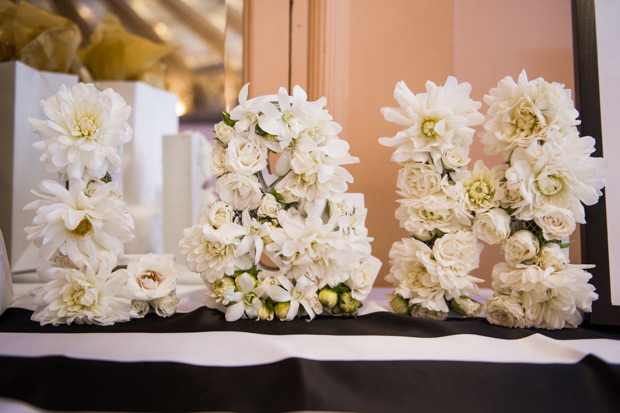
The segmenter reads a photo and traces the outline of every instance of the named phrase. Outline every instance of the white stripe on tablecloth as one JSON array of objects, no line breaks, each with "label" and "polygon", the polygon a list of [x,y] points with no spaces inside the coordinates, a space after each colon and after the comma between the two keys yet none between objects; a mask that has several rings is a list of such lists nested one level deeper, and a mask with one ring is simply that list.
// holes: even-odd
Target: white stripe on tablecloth
[{"label": "white stripe on tablecloth", "polygon": [[431,338],[384,336],[285,335],[278,336],[239,332],[220,332],[178,333],[96,333],[74,334],[0,333],[0,355],[29,357],[62,356],[79,359],[131,362],[176,362],[194,365],[230,367],[268,364],[290,358],[299,358],[323,361],[384,361],[407,360],[457,361],[507,363],[568,364],[577,362],[589,354],[595,355],[610,363],[620,364],[620,341],[607,339],[569,340],[555,340],[539,334],[516,340],[505,340],[468,334]]}]

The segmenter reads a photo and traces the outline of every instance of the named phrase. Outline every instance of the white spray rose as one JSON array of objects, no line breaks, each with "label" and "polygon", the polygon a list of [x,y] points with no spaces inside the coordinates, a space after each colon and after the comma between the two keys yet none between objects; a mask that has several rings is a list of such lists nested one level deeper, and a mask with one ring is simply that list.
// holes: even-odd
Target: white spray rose
[{"label": "white spray rose", "polygon": [[247,176],[233,173],[229,173],[221,177],[216,181],[215,188],[216,191],[224,202],[232,206],[234,210],[256,209],[260,204],[262,193],[260,185],[257,178],[253,175]]},{"label": "white spray rose", "polygon": [[234,211],[230,206],[225,203],[221,201],[217,201],[211,204],[206,215],[210,224],[215,228],[219,228],[224,224],[233,222],[234,215]]},{"label": "white spray rose", "polygon": [[282,208],[282,205],[278,202],[274,195],[268,193],[268,194],[263,195],[257,213],[259,217],[265,217],[277,219],[278,213]]},{"label": "white spray rose", "polygon": [[219,143],[215,142],[213,149],[211,161],[211,172],[216,176],[220,176],[227,173],[229,171],[226,165],[226,156],[227,152],[226,147]]},{"label": "white spray rose", "polygon": [[350,277],[345,283],[351,290],[353,298],[360,300],[364,300],[370,291],[382,264],[380,260],[372,256],[370,256],[367,260],[363,261],[359,266],[352,270]]},{"label": "white spray rose", "polygon": [[545,270],[549,268],[553,268],[557,271],[560,271],[566,269],[569,263],[568,257],[562,252],[562,248],[557,244],[553,243],[548,243],[541,248],[537,258],[536,262],[541,268]]},{"label": "white spray rose", "polygon": [[138,260],[130,263],[127,268],[128,279],[127,284],[128,289],[133,293],[134,299],[141,300],[150,300],[162,297],[168,295],[176,288],[177,274],[176,265],[172,256],[164,255],[147,254],[143,256]]},{"label": "white spray rose", "polygon": [[228,125],[223,121],[221,121],[215,125],[216,136],[223,144],[227,145],[230,141],[235,132],[234,128]]},{"label": "white spray rose", "polygon": [[142,318],[146,316],[150,311],[150,307],[147,301],[134,299],[131,304],[130,317],[133,318]]},{"label": "white spray rose", "polygon": [[167,317],[173,315],[178,309],[179,299],[172,293],[164,297],[158,298],[150,302],[155,311],[156,314],[161,317]]},{"label": "white spray rose", "polygon": [[467,166],[471,160],[468,155],[467,150],[459,146],[455,146],[445,149],[442,153],[442,159],[443,165],[446,169],[451,170],[455,170],[462,167]]},{"label": "white spray rose", "polygon": [[544,238],[548,240],[560,240],[569,237],[576,229],[576,223],[573,214],[570,210],[549,205],[538,210],[535,215],[534,218],[535,223],[542,229]]},{"label": "white spray rose", "polygon": [[243,138],[235,138],[230,141],[226,150],[226,167],[232,172],[244,175],[250,175],[260,171],[267,166],[267,150],[251,140]]},{"label": "white spray rose", "polygon": [[525,314],[520,300],[516,297],[505,295],[498,295],[487,299],[484,305],[486,313],[486,317],[489,323],[511,328],[525,328]]},{"label": "white spray rose", "polygon": [[506,260],[509,264],[514,265],[534,259],[538,253],[540,247],[538,239],[530,231],[524,230],[520,230],[511,235],[502,247]]},{"label": "white spray rose", "polygon": [[477,215],[475,217],[472,229],[477,238],[485,242],[490,245],[498,244],[507,239],[510,234],[510,224],[511,218],[505,210],[500,208],[495,208]]}]

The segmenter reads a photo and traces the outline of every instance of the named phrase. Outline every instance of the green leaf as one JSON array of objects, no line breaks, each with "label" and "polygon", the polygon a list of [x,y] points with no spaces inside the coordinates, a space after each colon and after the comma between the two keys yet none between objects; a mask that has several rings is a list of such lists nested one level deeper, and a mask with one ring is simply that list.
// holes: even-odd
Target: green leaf
[{"label": "green leaf", "polygon": [[341,293],[350,291],[350,288],[344,284],[342,284],[342,283],[332,289],[339,294]]},{"label": "green leaf", "polygon": [[457,303],[455,299],[451,299],[448,303],[452,309],[453,308],[456,311],[462,314],[465,314],[465,312],[461,306]]},{"label": "green leaf", "polygon": [[223,111],[221,112],[224,123],[229,126],[234,126],[237,121],[230,118],[230,114],[227,112]]},{"label": "green leaf", "polygon": [[250,269],[244,270],[238,270],[234,271],[233,276],[236,277],[244,273],[247,273],[257,278],[259,271],[255,263]]},{"label": "green leaf", "polygon": [[575,241],[570,241],[567,243],[559,243],[560,248],[567,248],[571,246],[574,242]]},{"label": "green leaf", "polygon": [[107,183],[111,182],[112,181],[112,177],[111,176],[107,171],[105,175],[101,180],[102,182]]},{"label": "green leaf", "polygon": [[280,194],[274,189],[270,192],[274,197],[275,197],[277,201],[281,203],[285,203],[284,197]]}]

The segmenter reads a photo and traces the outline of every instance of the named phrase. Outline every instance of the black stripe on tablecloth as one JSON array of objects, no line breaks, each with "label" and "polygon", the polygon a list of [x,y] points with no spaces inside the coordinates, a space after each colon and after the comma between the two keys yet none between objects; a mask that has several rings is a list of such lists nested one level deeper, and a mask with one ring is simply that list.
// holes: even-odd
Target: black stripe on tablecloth
[{"label": "black stripe on tablecloth", "polygon": [[354,318],[320,316],[311,322],[299,319],[288,322],[273,321],[239,320],[235,322],[227,322],[221,312],[203,307],[188,313],[179,313],[167,318],[161,318],[152,313],[143,319],[135,319],[125,323],[118,323],[112,326],[72,325],[50,326],[42,326],[30,320],[32,312],[24,309],[10,308],[0,318],[0,332],[41,333],[121,333],[125,332],[168,333],[215,331],[230,331],[276,335],[299,334],[348,335],[371,335],[425,337],[431,338],[459,334],[472,334],[501,339],[519,339],[537,333],[559,340],[568,339],[583,339],[606,338],[620,340],[620,327],[590,325],[586,323],[577,329],[566,329],[558,331],[551,331],[536,329],[511,329],[492,325],[483,319],[454,318],[442,321],[416,318],[384,312],[371,314]]},{"label": "black stripe on tablecloth", "polygon": [[173,363],[125,363],[70,359],[63,357],[24,358],[14,357],[0,357],[0,396],[24,401],[40,408],[53,410],[185,412],[200,411],[270,412],[300,410],[318,410],[375,412],[444,411],[467,412],[471,411],[534,412],[568,411],[617,412],[620,405],[620,366],[610,365],[593,356],[588,356],[578,363],[565,365],[509,364],[470,362],[407,361],[389,362],[323,362],[300,359],[289,359],[268,365],[245,367],[204,367]]}]

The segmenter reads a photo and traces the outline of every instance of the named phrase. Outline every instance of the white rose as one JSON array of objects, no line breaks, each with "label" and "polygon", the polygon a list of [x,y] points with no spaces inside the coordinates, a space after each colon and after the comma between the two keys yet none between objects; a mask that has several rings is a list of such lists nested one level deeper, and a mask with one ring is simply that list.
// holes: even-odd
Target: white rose
[{"label": "white rose", "polygon": [[520,300],[516,297],[505,295],[499,295],[487,299],[484,305],[486,313],[486,317],[489,323],[511,328],[525,328],[525,314]]},{"label": "white rose", "polygon": [[445,168],[449,170],[454,170],[468,165],[471,160],[468,155],[467,150],[458,146],[445,149],[442,153],[442,161]]},{"label": "white rose", "polygon": [[479,266],[479,259],[482,247],[472,232],[466,231],[456,231],[456,232],[445,235],[434,242],[433,249],[435,260],[440,267],[457,275],[465,275]]},{"label": "white rose", "polygon": [[412,306],[410,312],[411,316],[421,318],[426,318],[438,320],[444,320],[448,317],[448,312],[430,310],[427,308],[419,304],[417,304]]},{"label": "white rose", "polygon": [[216,228],[220,228],[224,224],[233,222],[234,212],[230,206],[225,203],[221,201],[215,201],[209,208],[207,216],[209,222],[212,226]]},{"label": "white rose", "polygon": [[216,176],[221,176],[229,171],[226,165],[226,147],[219,143],[215,142],[213,149],[211,161],[211,172]]},{"label": "white rose", "polygon": [[251,140],[243,138],[235,138],[230,141],[226,150],[226,167],[232,172],[244,175],[250,175],[260,171],[267,166],[267,150],[263,148]]},{"label": "white rose", "polygon": [[154,309],[157,315],[161,317],[167,317],[173,315],[177,311],[179,300],[174,294],[173,292],[168,295],[154,300],[150,302],[151,305]]},{"label": "white rose", "polygon": [[142,318],[146,316],[149,312],[150,311],[150,307],[147,301],[141,300],[132,300],[130,313],[130,317],[133,318]]},{"label": "white rose", "polygon": [[570,210],[549,205],[540,209],[535,213],[534,220],[537,225],[542,229],[544,238],[548,240],[560,240],[569,237],[576,229],[576,223],[573,214]]},{"label": "white rose", "polygon": [[477,317],[481,312],[483,306],[478,302],[466,296],[462,296],[454,298],[457,305],[462,309],[462,313],[466,316],[471,317]]},{"label": "white rose", "polygon": [[510,223],[511,219],[507,212],[500,208],[493,208],[493,209],[476,215],[472,229],[477,238],[485,242],[490,245],[498,244],[507,239],[510,234]]},{"label": "white rose", "polygon": [[513,266],[526,261],[534,259],[538,253],[540,248],[538,239],[530,231],[524,230],[520,230],[511,235],[502,247],[505,257],[507,262]]},{"label": "white rose", "polygon": [[410,162],[405,164],[398,174],[397,186],[401,191],[397,192],[404,197],[422,198],[435,193],[441,189],[442,181],[442,175],[436,172],[431,165],[420,162]]},{"label": "white rose", "polygon": [[351,272],[350,278],[344,283],[351,289],[352,297],[359,300],[364,300],[370,291],[382,264],[380,260],[372,256],[370,256]]},{"label": "white rose", "polygon": [[223,144],[227,145],[230,141],[234,133],[234,128],[228,125],[223,121],[221,121],[215,125],[216,136]]},{"label": "white rose", "polygon": [[278,212],[282,209],[282,205],[278,202],[274,195],[267,193],[261,199],[259,208],[257,212],[258,217],[262,217],[277,218]]},{"label": "white rose", "polygon": [[229,173],[217,179],[215,186],[216,191],[224,202],[232,206],[234,210],[256,209],[260,204],[262,196],[261,188],[257,178],[253,175],[247,176],[233,173]]},{"label": "white rose", "polygon": [[568,257],[562,252],[562,248],[557,244],[553,243],[548,243],[541,248],[537,258],[536,262],[541,268],[545,270],[549,268],[553,268],[557,271],[561,271],[567,268],[569,261]]},{"label": "white rose", "polygon": [[436,236],[437,232],[436,230],[429,231],[422,228],[420,228],[411,232],[411,235],[416,239],[424,242],[429,241],[434,237]]},{"label": "white rose", "polygon": [[133,298],[137,300],[150,300],[166,296],[176,288],[177,274],[176,264],[171,256],[167,255],[162,255],[148,254],[143,256],[138,260],[130,263],[127,268],[127,273],[129,277],[127,281],[127,285],[129,289],[133,294]]}]

